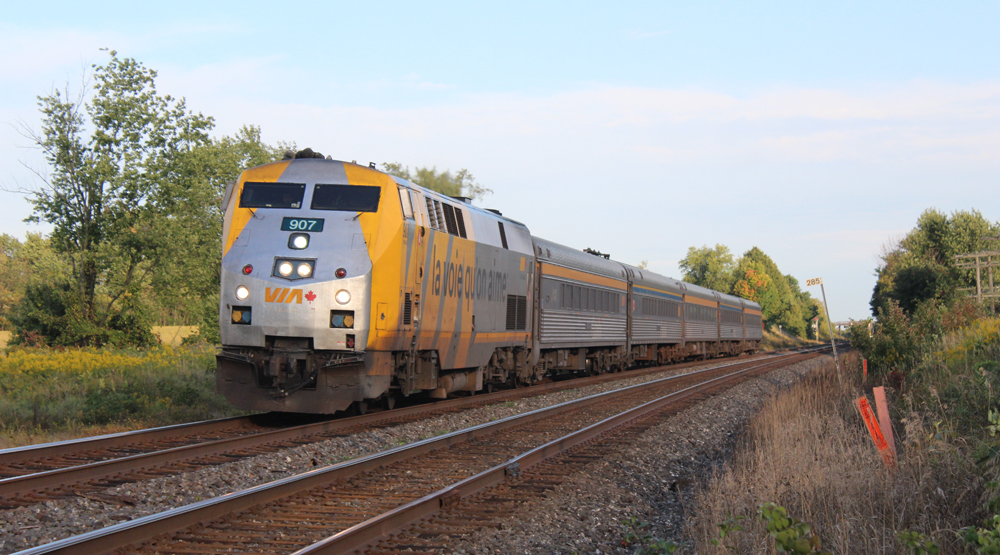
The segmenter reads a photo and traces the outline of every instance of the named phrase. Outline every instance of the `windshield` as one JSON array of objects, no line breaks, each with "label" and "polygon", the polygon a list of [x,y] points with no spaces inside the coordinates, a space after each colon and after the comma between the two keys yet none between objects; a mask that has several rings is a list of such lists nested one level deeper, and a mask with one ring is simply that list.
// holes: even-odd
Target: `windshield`
[{"label": "windshield", "polygon": [[289,208],[296,209],[301,208],[306,184],[288,183],[267,183],[249,182],[244,184],[243,190],[240,197],[240,206],[244,208]]},{"label": "windshield", "polygon": [[365,212],[377,212],[381,188],[376,186],[317,184],[315,187],[311,205],[311,209]]}]

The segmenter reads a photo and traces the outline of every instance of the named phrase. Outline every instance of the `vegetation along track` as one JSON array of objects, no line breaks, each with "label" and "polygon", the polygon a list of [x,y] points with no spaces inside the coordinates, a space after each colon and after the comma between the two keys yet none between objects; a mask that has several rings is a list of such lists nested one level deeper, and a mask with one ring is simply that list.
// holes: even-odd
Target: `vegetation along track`
[{"label": "vegetation along track", "polygon": [[333,420],[326,419],[295,425],[294,421],[269,419],[262,415],[255,417],[241,417],[129,432],[0,451],[0,508],[15,508],[56,498],[77,495],[102,500],[102,490],[119,484],[190,471],[194,468],[219,464],[300,445],[350,435],[367,429],[401,424],[440,414],[457,412],[484,405],[660,372],[720,362],[710,361],[680,364],[543,384],[531,387],[509,390]]},{"label": "vegetation along track", "polygon": [[[744,362],[673,376],[594,395],[491,422],[234,493],[44,545],[21,553],[100,553],[125,550],[146,553],[202,553],[235,552],[285,553],[294,551],[340,553],[370,545],[405,526],[440,513],[446,516],[475,505],[476,499],[487,499],[492,487],[505,485],[505,480],[533,480],[523,491],[548,488],[544,462],[559,455],[563,461],[587,461],[598,455],[599,447],[627,440],[629,429],[640,430],[651,425],[642,419],[752,375],[798,362],[817,354],[789,354],[769,360]],[[468,510],[465,525],[485,517]]]}]

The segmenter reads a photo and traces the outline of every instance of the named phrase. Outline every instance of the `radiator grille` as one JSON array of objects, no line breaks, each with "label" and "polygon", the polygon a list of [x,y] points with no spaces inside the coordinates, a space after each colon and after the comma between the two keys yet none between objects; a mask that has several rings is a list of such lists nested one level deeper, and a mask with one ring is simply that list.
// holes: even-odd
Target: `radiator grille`
[{"label": "radiator grille", "polygon": [[444,213],[444,218],[448,233],[454,235],[458,235],[458,231],[456,222],[455,211],[451,205],[444,203],[442,206]]},{"label": "radiator grille", "polygon": [[508,295],[506,309],[506,330],[526,330],[527,305],[525,296],[512,295]]},{"label": "radiator grille", "polygon": [[457,223],[458,233],[461,238],[467,238],[467,235],[464,221],[464,217],[463,212],[461,208],[455,208],[455,216]]},{"label": "radiator grille", "polygon": [[411,296],[408,292],[404,294],[403,319],[403,325],[411,325],[412,321],[412,307]]}]

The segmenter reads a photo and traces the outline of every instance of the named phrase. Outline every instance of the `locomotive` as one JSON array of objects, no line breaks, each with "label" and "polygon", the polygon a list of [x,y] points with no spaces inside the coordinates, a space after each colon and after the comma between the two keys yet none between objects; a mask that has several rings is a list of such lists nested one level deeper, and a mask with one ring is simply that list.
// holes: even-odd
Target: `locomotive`
[{"label": "locomotive", "polygon": [[328,413],[351,409],[363,412],[369,403],[382,402],[391,407],[398,397],[422,393],[434,398],[579,374],[595,374],[675,361],[757,352],[762,338],[761,306],[753,302],[683,282],[614,260],[596,251],[579,251],[532,235],[524,224],[471,204],[466,198],[450,197],[368,167],[326,158],[288,156],[283,160],[245,170],[223,196],[224,225],[219,318],[223,348],[217,356],[217,390],[241,410]]}]

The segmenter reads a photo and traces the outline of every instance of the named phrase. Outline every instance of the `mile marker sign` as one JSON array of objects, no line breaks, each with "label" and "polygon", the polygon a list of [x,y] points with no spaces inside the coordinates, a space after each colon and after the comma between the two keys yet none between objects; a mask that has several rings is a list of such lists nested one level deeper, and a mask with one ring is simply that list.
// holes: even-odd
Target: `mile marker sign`
[{"label": "mile marker sign", "polygon": [[807,279],[806,281],[806,285],[809,286],[822,285],[823,283],[822,278],[815,278],[811,279]]}]

